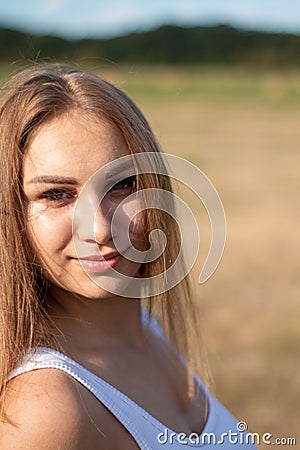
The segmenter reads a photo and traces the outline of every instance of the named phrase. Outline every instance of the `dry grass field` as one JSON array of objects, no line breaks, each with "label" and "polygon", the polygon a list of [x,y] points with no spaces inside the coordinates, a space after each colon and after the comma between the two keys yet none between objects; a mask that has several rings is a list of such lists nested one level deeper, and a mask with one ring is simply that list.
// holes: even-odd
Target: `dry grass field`
[{"label": "dry grass field", "polygon": [[[241,420],[246,420],[251,432],[272,433],[274,437],[295,437],[300,447],[300,398],[299,353],[300,331],[300,200],[300,71],[270,71],[238,69],[140,67],[104,67],[89,67],[123,88],[138,103],[153,127],[164,151],[184,157],[201,168],[217,188],[224,205],[227,221],[227,243],[220,266],[208,282],[198,287],[195,299],[200,309],[210,365],[214,380],[214,391],[220,400]],[[198,275],[208,248],[208,221],[203,208],[195,202],[193,208],[203,226],[203,243],[194,273]]]},{"label": "dry grass field", "polygon": [[[215,185],[223,201],[227,220],[227,243],[220,266],[208,282],[198,287],[195,299],[200,308],[211,370],[213,375],[215,393],[238,418],[247,422],[252,432],[271,433],[274,437],[295,437],[299,446],[300,398],[299,354],[300,332],[300,199],[300,72],[272,72],[220,69],[133,68],[104,73],[130,94],[142,108],[160,140],[163,150],[183,157],[199,166]],[[208,221],[200,205],[194,203],[194,210],[203,226],[203,245],[194,273],[198,275],[208,248]]]}]

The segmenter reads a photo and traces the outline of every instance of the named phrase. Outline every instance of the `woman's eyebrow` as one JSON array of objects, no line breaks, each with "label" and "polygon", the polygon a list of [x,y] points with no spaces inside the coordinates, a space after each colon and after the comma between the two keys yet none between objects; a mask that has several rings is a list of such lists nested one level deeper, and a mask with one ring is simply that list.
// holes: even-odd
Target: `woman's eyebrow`
[{"label": "woman's eyebrow", "polygon": [[75,178],[56,176],[45,175],[41,175],[33,178],[25,183],[26,184],[38,183],[57,184],[66,184],[77,185],[78,183],[76,179]]}]

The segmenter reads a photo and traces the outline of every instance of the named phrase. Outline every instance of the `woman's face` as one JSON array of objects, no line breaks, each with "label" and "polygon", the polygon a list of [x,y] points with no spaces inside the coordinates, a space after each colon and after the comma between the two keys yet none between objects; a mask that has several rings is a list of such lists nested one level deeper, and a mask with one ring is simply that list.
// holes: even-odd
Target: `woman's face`
[{"label": "woman's face", "polygon": [[[30,240],[39,260],[46,272],[46,276],[52,283],[61,287],[68,291],[90,298],[104,298],[111,295],[91,280],[87,273],[105,274],[108,267],[113,267],[116,271],[134,278],[138,273],[141,264],[130,261],[116,251],[111,231],[112,214],[118,205],[133,192],[133,179],[119,183],[107,193],[99,208],[95,210],[94,229],[90,232],[79,232],[80,245],[83,250],[84,257],[79,260],[74,245],[72,233],[72,220],[76,201],[84,185],[94,173],[113,160],[129,154],[127,146],[119,129],[104,120],[87,118],[79,111],[73,111],[43,124],[34,135],[26,150],[23,165],[23,186],[27,208],[27,223]],[[137,214],[129,231],[132,244],[139,250],[145,250],[147,246],[141,214]],[[122,233],[125,224],[119,223],[113,233]],[[100,253],[107,260],[100,259],[95,254],[95,244]],[[81,217],[82,222],[87,218]]]}]

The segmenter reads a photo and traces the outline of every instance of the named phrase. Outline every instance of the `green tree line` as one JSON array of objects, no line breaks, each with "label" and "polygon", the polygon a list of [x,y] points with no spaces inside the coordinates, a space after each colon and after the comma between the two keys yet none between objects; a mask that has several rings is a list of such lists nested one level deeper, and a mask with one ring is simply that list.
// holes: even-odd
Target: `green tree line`
[{"label": "green tree line", "polygon": [[300,66],[300,35],[260,32],[237,29],[227,25],[211,26],[182,27],[170,25],[166,25],[150,31],[132,33],[112,38],[69,40],[57,36],[35,35],[21,32],[16,30],[0,28],[0,61],[9,61],[51,59],[80,61],[87,59],[102,61],[125,62],[163,63],[178,64],[239,64]]}]

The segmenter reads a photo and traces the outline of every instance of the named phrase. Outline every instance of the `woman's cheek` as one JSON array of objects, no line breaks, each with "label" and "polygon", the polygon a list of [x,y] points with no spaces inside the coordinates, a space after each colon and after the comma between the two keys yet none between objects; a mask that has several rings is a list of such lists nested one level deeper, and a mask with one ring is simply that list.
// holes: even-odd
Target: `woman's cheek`
[{"label": "woman's cheek", "polygon": [[38,204],[31,204],[28,210],[28,230],[30,239],[33,245],[37,250],[38,256],[42,257],[47,255],[53,257],[54,257],[56,252],[65,248],[68,243],[72,240],[72,213],[60,208],[52,209],[43,207]]},{"label": "woman's cheek", "polygon": [[148,239],[146,238],[145,223],[145,216],[144,212],[140,212],[133,218],[130,224],[129,229],[129,233],[131,241],[137,249],[141,250],[142,251],[147,249],[149,245]]}]

